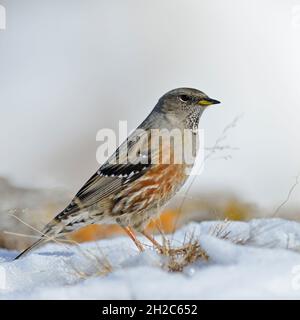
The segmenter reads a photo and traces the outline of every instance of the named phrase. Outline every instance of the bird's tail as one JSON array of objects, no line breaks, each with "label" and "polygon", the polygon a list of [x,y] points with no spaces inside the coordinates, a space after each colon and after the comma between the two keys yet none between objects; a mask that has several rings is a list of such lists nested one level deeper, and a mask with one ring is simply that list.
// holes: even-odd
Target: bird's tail
[{"label": "bird's tail", "polygon": [[29,252],[35,248],[39,247],[40,246],[47,241],[47,237],[46,239],[43,235],[41,238],[34,243],[29,247],[20,253],[14,260],[16,260],[23,256],[24,256],[29,253]]},{"label": "bird's tail", "polygon": [[55,235],[61,234],[62,230],[64,229],[64,225],[59,222],[61,221],[56,218],[55,218],[47,224],[44,228],[41,233],[42,233],[41,237],[34,243],[29,247],[20,253],[14,260],[16,260],[23,256],[27,255],[30,251],[39,247],[45,243],[52,240],[57,236]]}]

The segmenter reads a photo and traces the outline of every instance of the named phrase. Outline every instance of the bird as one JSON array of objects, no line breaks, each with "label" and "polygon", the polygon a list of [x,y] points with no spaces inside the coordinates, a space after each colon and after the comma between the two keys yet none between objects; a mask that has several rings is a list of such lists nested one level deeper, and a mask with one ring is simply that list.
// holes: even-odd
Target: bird
[{"label": "bird", "polygon": [[[198,89],[184,87],[171,90],[164,94],[147,117],[128,137],[116,150],[113,154],[82,187],[68,205],[47,224],[41,232],[41,237],[32,245],[19,254],[15,259],[18,259],[47,242],[63,236],[80,228],[92,224],[102,224],[107,223],[120,225],[134,242],[139,251],[143,251],[144,247],[136,236],[136,232],[140,233],[146,237],[158,248],[159,243],[145,231],[147,224],[159,215],[161,210],[182,187],[189,176],[189,171],[195,163],[195,157],[188,161],[183,157],[181,162],[175,160],[175,156],[183,154],[182,147],[189,147],[195,155],[198,151],[198,136],[199,121],[204,111],[208,106],[221,103],[220,101],[213,99]],[[162,143],[159,139],[162,130],[178,132],[182,142],[182,146],[174,139],[173,143]],[[185,139],[184,132],[191,132]],[[164,156],[169,153],[169,157]]]}]

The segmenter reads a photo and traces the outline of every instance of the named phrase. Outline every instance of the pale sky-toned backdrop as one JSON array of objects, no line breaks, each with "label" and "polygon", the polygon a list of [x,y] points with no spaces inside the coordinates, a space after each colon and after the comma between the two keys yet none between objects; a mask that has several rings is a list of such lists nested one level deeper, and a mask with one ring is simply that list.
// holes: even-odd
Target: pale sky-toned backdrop
[{"label": "pale sky-toned backdrop", "polygon": [[[164,0],[112,0],[26,0],[0,0],[7,13],[7,29],[0,32],[0,176],[8,177],[15,183],[22,186],[63,187],[74,193],[98,167],[96,160],[96,132],[103,127],[116,128],[119,120],[128,120],[130,129],[134,128],[148,113],[163,93],[175,87],[188,86],[199,88],[223,103],[205,112],[200,125],[205,131],[205,146],[212,146],[223,130],[236,116],[243,114],[236,127],[230,131],[225,143],[240,150],[222,152],[206,163],[205,169],[194,185],[194,191],[223,190],[235,192],[246,200],[262,206],[275,207],[284,200],[300,169],[300,9],[300,1],[280,0]],[[300,205],[300,186],[292,195],[290,205]],[[229,153],[232,158],[226,161],[220,158]]]}]

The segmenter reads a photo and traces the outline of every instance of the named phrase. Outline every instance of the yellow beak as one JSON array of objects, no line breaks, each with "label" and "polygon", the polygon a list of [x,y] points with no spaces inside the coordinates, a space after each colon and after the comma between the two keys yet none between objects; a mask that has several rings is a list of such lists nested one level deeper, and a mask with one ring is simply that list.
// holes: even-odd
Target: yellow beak
[{"label": "yellow beak", "polygon": [[222,103],[220,101],[212,99],[207,97],[208,98],[201,99],[198,103],[199,105],[204,106],[209,106],[215,104],[217,104]]}]

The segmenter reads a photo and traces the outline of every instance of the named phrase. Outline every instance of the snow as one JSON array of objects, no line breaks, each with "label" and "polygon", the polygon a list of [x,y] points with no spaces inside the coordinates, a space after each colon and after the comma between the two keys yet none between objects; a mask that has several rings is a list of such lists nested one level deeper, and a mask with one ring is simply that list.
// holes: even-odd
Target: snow
[{"label": "snow", "polygon": [[[197,240],[209,257],[208,261],[200,260],[184,269],[182,273],[172,273],[163,269],[162,265],[167,258],[158,255],[144,238],[140,238],[147,248],[145,252],[139,253],[129,238],[121,237],[82,244],[78,247],[64,244],[48,244],[22,259],[16,261],[12,261],[17,252],[0,250],[0,299],[7,299],[234,299],[300,299],[300,257],[298,249],[300,248],[300,223],[281,219],[258,219],[247,222],[224,222],[214,221],[189,224],[168,237],[174,245],[181,245],[185,236],[192,235]],[[112,265],[112,272],[104,272],[104,265]],[[163,241],[159,235],[156,240]],[[215,231],[222,226],[221,232]]]}]

